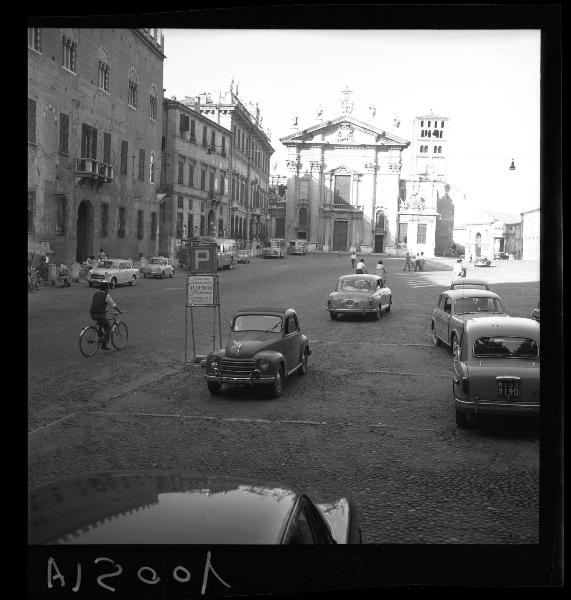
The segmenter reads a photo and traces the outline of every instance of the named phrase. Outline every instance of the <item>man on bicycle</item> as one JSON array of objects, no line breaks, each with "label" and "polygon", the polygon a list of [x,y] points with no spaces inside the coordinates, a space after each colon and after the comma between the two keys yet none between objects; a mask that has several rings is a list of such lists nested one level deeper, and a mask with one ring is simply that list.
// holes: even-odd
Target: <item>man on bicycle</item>
[{"label": "man on bicycle", "polygon": [[105,350],[109,350],[111,349],[108,345],[111,329],[111,324],[106,316],[106,309],[108,304],[120,313],[123,313],[108,293],[108,282],[102,282],[99,289],[93,296],[90,312],[90,314],[93,320],[97,321],[104,331],[104,339],[101,347]]}]

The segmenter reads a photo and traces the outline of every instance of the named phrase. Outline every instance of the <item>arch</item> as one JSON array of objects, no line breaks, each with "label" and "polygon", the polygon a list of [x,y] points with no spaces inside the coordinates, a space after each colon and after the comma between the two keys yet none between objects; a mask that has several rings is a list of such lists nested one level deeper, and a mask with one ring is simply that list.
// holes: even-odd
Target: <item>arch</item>
[{"label": "arch", "polygon": [[77,241],[76,244],[76,261],[80,263],[84,262],[93,252],[94,213],[92,204],[87,200],[82,200],[78,207],[77,215],[76,234]]},{"label": "arch", "polygon": [[378,210],[376,214],[376,229],[379,230],[384,230],[385,226],[385,214],[383,210]]},{"label": "arch", "polygon": [[208,212],[207,221],[207,235],[217,236],[217,224],[215,211],[212,209]]},{"label": "arch", "polygon": [[481,236],[480,232],[477,232],[474,239],[475,239],[475,256],[480,258],[481,254],[481,240],[482,236]]},{"label": "arch", "polygon": [[108,52],[104,46],[100,46],[98,52],[98,87],[108,93],[109,93],[110,68],[111,64],[110,57]]}]

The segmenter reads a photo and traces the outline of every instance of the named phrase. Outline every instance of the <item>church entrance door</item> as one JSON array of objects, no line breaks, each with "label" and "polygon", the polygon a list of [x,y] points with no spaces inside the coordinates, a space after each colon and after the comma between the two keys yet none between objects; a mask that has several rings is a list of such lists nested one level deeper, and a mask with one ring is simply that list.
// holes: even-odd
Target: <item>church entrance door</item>
[{"label": "church entrance door", "polygon": [[375,235],[375,239],[374,252],[377,253],[382,253],[384,248],[384,235]]},{"label": "church entrance door", "polygon": [[343,251],[347,250],[347,245],[348,221],[334,221],[333,236],[333,251]]}]

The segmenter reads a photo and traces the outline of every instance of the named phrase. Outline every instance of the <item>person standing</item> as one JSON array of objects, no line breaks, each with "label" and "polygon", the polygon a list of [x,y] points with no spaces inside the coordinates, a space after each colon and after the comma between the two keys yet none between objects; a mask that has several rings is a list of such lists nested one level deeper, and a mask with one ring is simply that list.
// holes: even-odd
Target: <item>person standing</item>
[{"label": "person standing", "polygon": [[463,277],[464,275],[464,269],[462,265],[462,260],[458,258],[454,268],[454,273],[455,277]]},{"label": "person standing", "polygon": [[90,310],[90,314],[93,320],[97,321],[103,329],[104,333],[104,339],[101,347],[104,350],[108,350],[112,349],[108,346],[111,330],[111,324],[107,318],[106,314],[107,304],[114,308],[120,313],[123,313],[108,293],[108,282],[104,282],[100,284],[100,289],[94,293]]},{"label": "person standing", "polygon": [[420,259],[420,270],[423,271],[424,271],[425,258],[424,257],[424,252],[421,252]]},{"label": "person standing", "polygon": [[103,249],[104,248],[100,248],[99,254],[98,255],[98,259],[101,260],[105,260],[107,257]]},{"label": "person standing", "polygon": [[377,264],[376,267],[376,275],[380,277],[381,279],[381,284],[383,288],[386,286],[387,275],[387,271],[383,263],[383,260],[379,259]]},{"label": "person standing", "polygon": [[356,270],[356,274],[365,274],[368,272],[367,271],[364,258],[359,258],[359,262],[357,263]]},{"label": "person standing", "polygon": [[357,251],[353,250],[350,257],[351,258],[351,262],[352,268],[353,270],[355,268],[356,260],[357,259],[356,252]]},{"label": "person standing", "polygon": [[403,267],[403,271],[407,270],[407,268],[409,272],[411,269],[411,257],[409,252],[407,252],[405,258],[405,266]]},{"label": "person standing", "polygon": [[421,254],[417,253],[415,259],[415,271],[420,271],[421,264],[421,260],[420,255]]}]

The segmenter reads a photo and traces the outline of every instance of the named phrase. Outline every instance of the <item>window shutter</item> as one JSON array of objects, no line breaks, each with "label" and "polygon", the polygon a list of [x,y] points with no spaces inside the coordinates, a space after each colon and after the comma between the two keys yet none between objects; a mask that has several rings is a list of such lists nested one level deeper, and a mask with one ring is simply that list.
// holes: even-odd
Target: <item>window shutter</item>
[{"label": "window shutter", "polygon": [[32,99],[28,98],[28,141],[34,143],[36,142],[36,101]]}]

